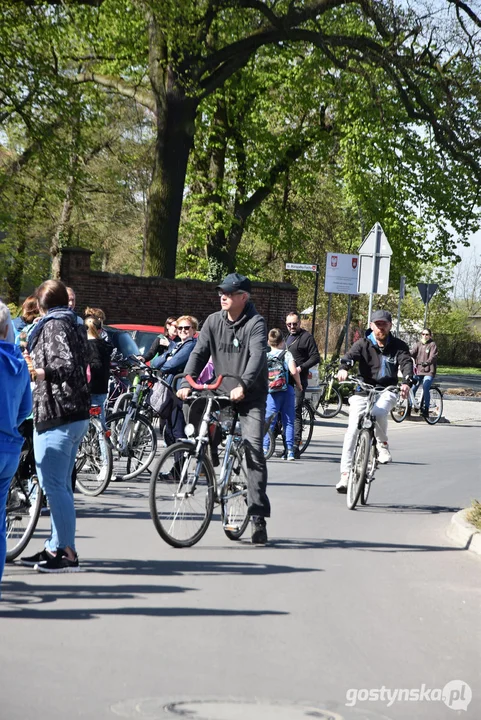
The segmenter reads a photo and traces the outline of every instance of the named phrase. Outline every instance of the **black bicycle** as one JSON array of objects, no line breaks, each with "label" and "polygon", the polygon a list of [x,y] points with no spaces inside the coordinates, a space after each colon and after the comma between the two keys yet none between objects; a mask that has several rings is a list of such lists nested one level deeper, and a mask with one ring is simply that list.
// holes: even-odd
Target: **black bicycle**
[{"label": "black bicycle", "polygon": [[[277,438],[280,436],[284,444],[283,456],[287,456],[287,449],[280,416],[279,414],[273,429],[271,429],[272,421],[276,413],[272,413],[266,420],[265,427],[265,434],[267,437],[267,448],[264,449],[264,454],[267,461],[273,456],[276,446]],[[314,410],[309,400],[305,398],[302,405],[301,426],[301,439],[299,445],[299,454],[303,454],[309,445],[312,439],[314,424]]]},{"label": "black bicycle", "polygon": [[24,442],[21,453],[19,465],[10,485],[7,498],[6,511],[6,529],[7,549],[6,558],[7,562],[11,562],[23,552],[35,531],[44,501],[44,496],[36,472],[33,445],[33,424],[31,420],[27,420],[18,428],[24,437]]}]

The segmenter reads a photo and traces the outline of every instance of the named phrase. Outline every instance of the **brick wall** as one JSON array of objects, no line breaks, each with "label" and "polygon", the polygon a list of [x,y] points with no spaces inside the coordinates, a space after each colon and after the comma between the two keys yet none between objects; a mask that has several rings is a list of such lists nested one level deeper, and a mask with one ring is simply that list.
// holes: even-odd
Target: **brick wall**
[{"label": "brick wall", "polygon": [[[161,325],[169,315],[179,316],[183,314],[192,314],[201,322],[209,314],[220,309],[215,283],[184,279],[171,280],[159,277],[142,277],[92,271],[90,265],[91,251],[80,248],[65,248],[62,253],[61,266],[61,279],[76,292],[76,311],[82,315],[85,307],[90,306],[103,308],[106,315],[108,324],[124,322]],[[257,309],[266,319],[268,329],[275,327],[285,328],[285,316],[291,310],[296,308],[297,300],[297,287],[287,283],[261,283],[253,282],[252,297]]]}]

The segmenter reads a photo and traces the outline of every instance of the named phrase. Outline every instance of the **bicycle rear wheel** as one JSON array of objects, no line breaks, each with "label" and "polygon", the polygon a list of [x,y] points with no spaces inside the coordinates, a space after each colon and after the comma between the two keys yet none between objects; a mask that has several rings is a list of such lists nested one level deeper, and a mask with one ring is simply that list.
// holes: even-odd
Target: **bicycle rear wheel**
[{"label": "bicycle rear wheel", "polygon": [[372,441],[370,431],[363,429],[359,435],[353,460],[352,468],[349,476],[347,492],[347,507],[351,510],[355,508],[358,501],[364,488],[368,464],[370,453],[370,449]]},{"label": "bicycle rear wheel", "polygon": [[6,561],[11,562],[25,549],[35,530],[39,518],[44,497],[36,475],[29,478],[20,478],[17,473],[12,480],[8,492],[6,510],[6,538],[7,544]]},{"label": "bicycle rear wheel", "polygon": [[301,439],[299,446],[299,453],[302,454],[308,447],[312,438],[314,423],[314,412],[310,403],[305,399],[302,405],[302,416]]},{"label": "bicycle rear wheel", "polygon": [[97,496],[104,492],[109,485],[112,475],[113,463],[111,446],[105,435],[100,421],[96,418],[91,418],[87,431],[80,445],[77,453],[75,466],[76,472],[76,487],[84,494],[90,496]]},{"label": "bicycle rear wheel", "polygon": [[215,477],[213,468],[209,460],[205,455],[199,459],[196,454],[194,445],[186,442],[180,441],[168,447],[152,468],[149,492],[149,503],[152,520],[157,531],[164,541],[174,547],[189,547],[198,542],[204,535],[209,525],[212,515],[214,503],[214,489]]},{"label": "bicycle rear wheel", "polygon": [[325,383],[320,386],[319,402],[315,411],[317,415],[324,419],[333,418],[342,410],[342,398],[337,388],[331,386],[327,383]]},{"label": "bicycle rear wheel", "polygon": [[247,475],[244,463],[244,458],[242,450],[233,450],[234,460],[232,468],[228,482],[221,500],[221,516],[225,535],[232,540],[239,540],[247,528],[249,523],[247,499]]},{"label": "bicycle rear wheel", "polygon": [[424,418],[428,424],[434,425],[439,421],[442,415],[443,409],[443,397],[442,393],[438,387],[432,386],[430,390],[430,404],[428,413],[424,415]]},{"label": "bicycle rear wheel", "polygon": [[264,450],[264,455],[266,460],[270,459],[274,453],[276,444],[276,436],[270,428],[266,433],[268,441],[267,449]]},{"label": "bicycle rear wheel", "polygon": [[391,416],[393,420],[397,423],[401,423],[406,417],[408,413],[409,403],[408,398],[402,398],[398,396],[396,404],[391,411]]},{"label": "bicycle rear wheel", "polygon": [[157,448],[157,436],[155,430],[146,418],[139,414],[135,419],[130,417],[125,413],[116,413],[107,417],[106,424],[111,433],[110,438],[113,451],[114,466],[118,479],[129,480],[136,477],[149,467],[155,456]]}]

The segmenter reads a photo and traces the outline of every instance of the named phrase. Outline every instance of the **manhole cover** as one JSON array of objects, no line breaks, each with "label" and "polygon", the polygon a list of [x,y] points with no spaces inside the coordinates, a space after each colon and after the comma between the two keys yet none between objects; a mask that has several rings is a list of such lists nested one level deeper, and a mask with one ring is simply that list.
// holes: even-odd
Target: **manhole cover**
[{"label": "manhole cover", "polygon": [[113,713],[119,717],[136,720],[352,720],[389,720],[386,716],[373,712],[343,706],[334,703],[335,711],[314,703],[267,700],[250,700],[238,698],[207,698],[203,699],[145,698],[128,700],[118,703],[111,707]]}]

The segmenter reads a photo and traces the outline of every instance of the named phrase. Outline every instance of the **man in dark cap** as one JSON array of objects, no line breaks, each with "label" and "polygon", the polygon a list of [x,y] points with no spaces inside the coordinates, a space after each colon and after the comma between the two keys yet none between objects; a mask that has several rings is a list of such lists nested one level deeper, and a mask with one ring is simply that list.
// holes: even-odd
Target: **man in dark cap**
[{"label": "man in dark cap", "polygon": [[[249,278],[237,273],[228,275],[217,288],[220,299],[221,310],[208,316],[201,330],[196,346],[192,352],[185,368],[186,373],[197,379],[211,355],[216,375],[232,374],[240,377],[240,384],[228,377],[222,387],[230,391],[230,399],[237,403],[248,472],[248,511],[252,521],[252,543],[264,545],[267,541],[266,518],[270,516],[270,504],[266,493],[267,472],[263,449],[266,399],[268,389],[266,325],[264,319],[257,311],[250,299],[251,285]],[[182,387],[176,395],[183,400],[190,394],[190,388]]]},{"label": "man in dark cap", "polygon": [[[398,384],[398,370],[400,366],[403,379],[401,387],[401,395],[406,398],[413,380],[413,364],[407,344],[391,334],[392,320],[391,314],[385,310],[376,310],[371,315],[370,331],[365,338],[358,339],[341,359],[338,380],[345,381],[348,376],[347,368],[358,362],[360,375],[367,384],[387,387]],[[365,393],[361,390],[353,395],[350,400],[351,407],[348,427],[344,440],[341,461],[341,478],[335,488],[341,493],[347,492],[347,486],[357,439],[359,418],[366,408],[367,400]],[[378,461],[383,464],[391,462],[392,458],[389,449],[387,433],[388,415],[396,402],[396,395],[391,392],[383,392],[374,405],[373,414],[376,418],[375,432],[378,445]]]}]

